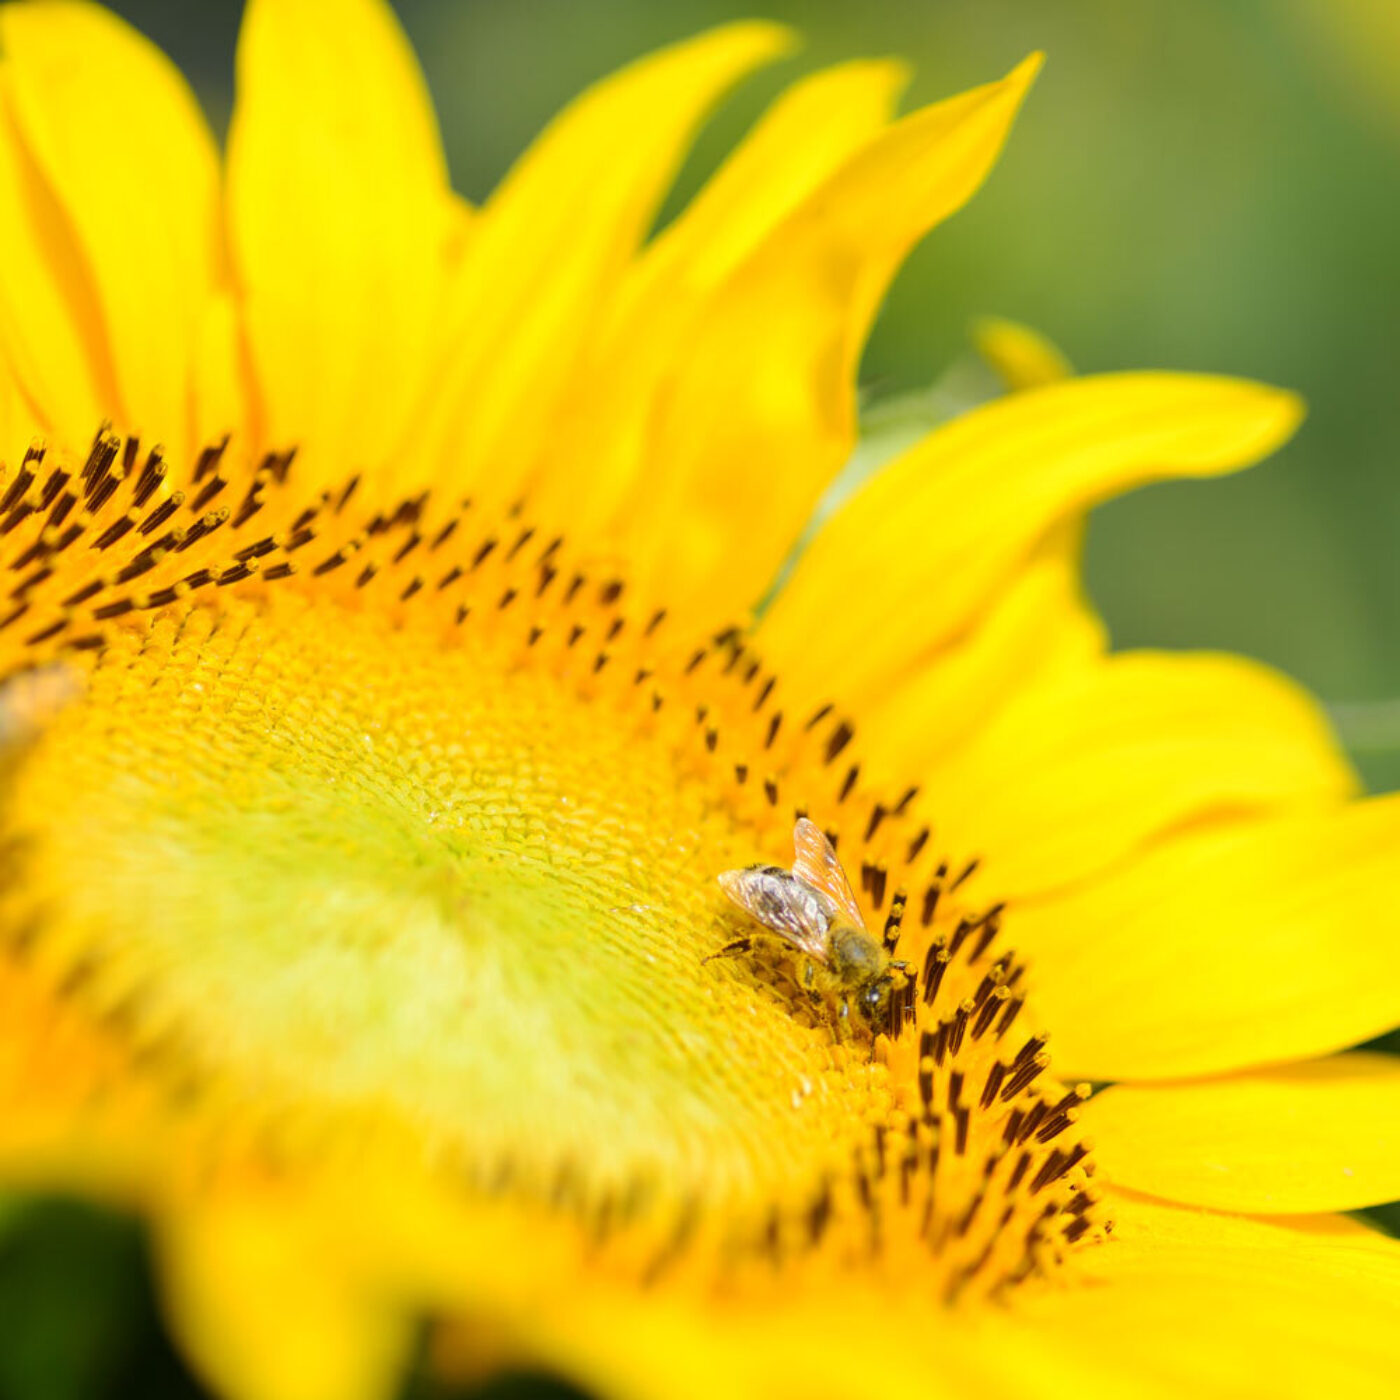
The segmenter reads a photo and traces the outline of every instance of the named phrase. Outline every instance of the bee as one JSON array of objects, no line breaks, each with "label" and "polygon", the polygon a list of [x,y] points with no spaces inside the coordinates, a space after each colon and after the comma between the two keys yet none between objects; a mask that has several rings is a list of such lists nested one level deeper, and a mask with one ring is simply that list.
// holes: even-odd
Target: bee
[{"label": "bee", "polygon": [[[869,933],[836,851],[821,830],[806,817],[798,819],[794,832],[795,859],[791,871],[772,865],[756,865],[719,874],[718,882],[728,897],[772,934],[803,955],[798,981],[814,997],[834,1002],[840,1024],[849,1024],[852,1008],[871,1033],[897,1035],[913,986],[907,963],[893,960],[884,945]],[[753,935],[734,940],[710,957],[747,952],[753,945]]]}]

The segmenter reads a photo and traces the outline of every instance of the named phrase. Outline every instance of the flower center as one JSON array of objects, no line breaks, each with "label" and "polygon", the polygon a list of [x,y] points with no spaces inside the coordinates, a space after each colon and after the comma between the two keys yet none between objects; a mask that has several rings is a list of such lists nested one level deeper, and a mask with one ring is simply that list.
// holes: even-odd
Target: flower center
[{"label": "flower center", "polygon": [[[601,1231],[653,1273],[707,1238],[722,1272],[738,1260],[820,1253],[895,1267],[910,1253],[937,1260],[947,1297],[1040,1273],[1095,1233],[1085,1149],[1069,1132],[1082,1091],[1046,1088],[1044,1041],[1021,1030],[1022,970],[999,945],[1000,910],[968,902],[970,867],[939,860],[912,793],[881,797],[862,788],[849,725],[823,708],[786,715],[781,687],[736,638],[687,647],[659,614],[632,616],[621,584],[592,578],[517,520],[475,526],[467,507],[437,517],[426,498],[357,523],[349,489],[297,503],[285,458],[242,474],[207,452],[182,484],[132,443],[103,435],[78,471],[33,456],[0,493],[0,562],[15,581],[0,629],[8,674],[64,657],[83,668],[83,695],[50,718],[14,772],[0,832],[16,863],[2,925],[60,994],[120,1031],[139,1071],[218,1124],[255,1120],[240,1136],[287,1160],[335,1141],[412,1143],[419,1170],[543,1204]],[[830,828],[861,895],[867,926],[912,965],[915,996],[892,1041],[842,1027],[783,955],[705,959],[749,928],[715,885],[721,870],[787,858],[798,811]]]}]

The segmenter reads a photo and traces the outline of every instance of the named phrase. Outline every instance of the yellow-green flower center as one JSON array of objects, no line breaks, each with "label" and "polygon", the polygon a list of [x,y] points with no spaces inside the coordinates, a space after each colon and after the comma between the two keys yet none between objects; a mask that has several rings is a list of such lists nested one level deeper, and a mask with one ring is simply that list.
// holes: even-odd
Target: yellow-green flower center
[{"label": "yellow-green flower center", "polygon": [[[781,687],[733,641],[691,649],[655,616],[631,617],[619,584],[589,578],[518,522],[473,529],[470,510],[431,522],[423,501],[354,528],[343,492],[298,508],[272,463],[230,509],[213,507],[221,477],[209,461],[180,489],[101,438],[62,518],[53,517],[74,473],[35,462],[0,504],[4,562],[27,579],[16,593],[27,629],[7,669],[67,653],[82,660],[83,695],[54,716],[17,766],[2,822],[18,875],[5,899],[4,926],[62,995],[120,1034],[141,1073],[210,1125],[209,1152],[239,1148],[286,1163],[392,1140],[422,1175],[544,1204],[595,1229],[648,1232],[663,1254],[681,1222],[702,1220],[720,1249],[715,1268],[743,1253],[896,1260],[910,1250],[944,1259],[947,1296],[1036,1272],[1090,1232],[1081,1148],[1064,1140],[1077,1095],[1038,1090],[1044,1047],[1019,1026],[1020,969],[997,949],[995,912],[967,904],[902,797],[864,792],[844,721],[821,710],[784,717]],[[745,926],[714,884],[720,870],[786,855],[795,808],[845,832],[842,856],[861,883],[871,930],[909,894],[900,952],[918,971],[917,1015],[877,1048],[838,1032],[776,963],[703,960]]]},{"label": "yellow-green flower center", "polygon": [[508,1175],[542,1195],[568,1169],[598,1198],[640,1190],[732,1197],[800,1189],[852,1108],[853,1084],[828,1073],[822,1035],[796,1033],[783,1006],[736,989],[732,975],[700,964],[721,923],[711,863],[755,854],[699,784],[678,782],[667,751],[561,690],[555,676],[503,664],[498,639],[467,624],[455,645],[341,606],[284,597],[160,622],[107,651],[91,676],[86,702],[63,711],[22,775],[13,805],[29,813],[30,883],[60,893],[64,954],[94,961],[95,998],[125,1005],[138,1037],[170,1037],[185,1069],[218,1080],[268,1114],[398,1119],[481,1182]]}]

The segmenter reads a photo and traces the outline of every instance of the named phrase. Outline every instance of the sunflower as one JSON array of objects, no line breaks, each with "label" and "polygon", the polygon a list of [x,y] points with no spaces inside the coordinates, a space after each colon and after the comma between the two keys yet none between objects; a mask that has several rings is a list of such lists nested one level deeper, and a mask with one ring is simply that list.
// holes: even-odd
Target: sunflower
[{"label": "sunflower", "polygon": [[[83,1194],[147,1220],[170,1325],[216,1391],[250,1400],[341,1400],[390,1394],[430,1317],[429,1362],[449,1376],[537,1366],[614,1396],[1368,1393],[1394,1382],[1400,1252],[1344,1212],[1400,1196],[1400,1073],[1381,1055],[1343,1051],[1397,1021],[1400,801],[1362,798],[1316,707],[1281,677],[1229,655],[1112,654],[1077,582],[1085,510],[1144,480],[1225,473],[1268,453],[1299,418],[1289,394],[1221,377],[1141,373],[1067,379],[1033,338],[992,328],[1017,389],[930,432],[834,508],[762,610],[756,609],[855,443],[857,359],[883,292],[905,253],[984,178],[1036,69],[1034,58],[990,85],[896,119],[897,64],[849,62],[790,87],[670,226],[648,234],[695,127],[728,86],[790,42],[770,24],[731,25],[645,59],[584,94],[549,127],[480,209],[453,196],[415,58],[379,0],[251,0],[238,47],[237,97],[224,168],[188,90],[159,52],[99,7],[59,2],[0,8],[2,99],[0,613],[0,1170],[10,1187]],[[832,843],[893,994],[870,1019],[724,899],[718,874],[791,864],[794,830]]]}]

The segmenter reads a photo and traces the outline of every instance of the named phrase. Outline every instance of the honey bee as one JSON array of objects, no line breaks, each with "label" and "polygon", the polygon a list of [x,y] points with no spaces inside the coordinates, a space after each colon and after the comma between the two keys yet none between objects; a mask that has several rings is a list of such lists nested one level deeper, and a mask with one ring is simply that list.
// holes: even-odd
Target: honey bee
[{"label": "honey bee", "polygon": [[[834,1003],[840,1024],[849,1024],[852,1007],[873,1036],[898,1034],[913,987],[906,962],[892,960],[889,951],[867,931],[859,907],[836,852],[821,830],[806,817],[798,819],[794,832],[795,859],[791,871],[772,865],[756,865],[719,874],[718,882],[728,897],[772,934],[803,955],[798,979],[801,986],[815,997]],[[710,957],[745,953],[753,946],[754,935],[735,939]]]}]

